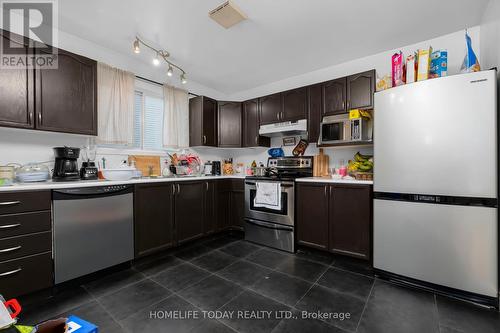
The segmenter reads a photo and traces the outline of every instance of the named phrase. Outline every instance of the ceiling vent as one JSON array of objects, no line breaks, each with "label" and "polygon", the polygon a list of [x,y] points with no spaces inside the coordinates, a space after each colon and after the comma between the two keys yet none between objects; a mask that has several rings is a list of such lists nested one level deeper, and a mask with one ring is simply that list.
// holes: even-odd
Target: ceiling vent
[{"label": "ceiling vent", "polygon": [[246,19],[247,18],[245,14],[231,1],[227,1],[213,10],[209,12],[209,16],[215,21],[222,26],[227,29],[236,24]]}]

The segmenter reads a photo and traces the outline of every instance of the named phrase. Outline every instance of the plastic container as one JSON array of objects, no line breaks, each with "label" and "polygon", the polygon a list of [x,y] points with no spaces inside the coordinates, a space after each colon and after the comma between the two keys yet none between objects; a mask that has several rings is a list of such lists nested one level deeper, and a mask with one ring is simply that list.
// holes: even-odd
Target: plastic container
[{"label": "plastic container", "polygon": [[50,174],[49,169],[46,165],[39,163],[29,163],[21,167],[16,170],[16,180],[23,183],[30,182],[41,182],[46,181],[50,178]]}]

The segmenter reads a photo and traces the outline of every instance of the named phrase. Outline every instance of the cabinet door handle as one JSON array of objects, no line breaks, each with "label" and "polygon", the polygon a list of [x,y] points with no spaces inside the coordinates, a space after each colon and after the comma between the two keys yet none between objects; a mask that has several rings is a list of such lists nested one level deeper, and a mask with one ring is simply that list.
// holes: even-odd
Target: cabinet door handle
[{"label": "cabinet door handle", "polygon": [[332,198],[333,197],[332,192],[332,186],[330,186],[329,189],[330,198]]},{"label": "cabinet door handle", "polygon": [[20,249],[23,247],[20,245],[15,247],[5,249],[1,249],[0,252],[1,253],[6,253],[15,251]]},{"label": "cabinet door handle", "polygon": [[177,184],[177,194],[180,194],[181,191],[180,184]]},{"label": "cabinet door handle", "polygon": [[258,145],[258,141],[259,137],[257,134],[255,137],[255,144]]},{"label": "cabinet door handle", "polygon": [[281,120],[285,119],[284,118],[284,113],[282,110],[281,115]]},{"label": "cabinet door handle", "polygon": [[351,108],[350,107],[350,101],[347,101],[347,109]]},{"label": "cabinet door handle", "polygon": [[12,275],[21,271],[22,269],[23,268],[20,268],[10,271],[2,273],[0,273],[0,277],[4,277]]},{"label": "cabinet door handle", "polygon": [[278,120],[280,120],[280,111],[277,115],[276,113],[277,119]]},{"label": "cabinet door handle", "polygon": [[207,142],[206,135],[203,135],[203,144],[207,144],[205,143]]},{"label": "cabinet door handle", "polygon": [[325,198],[328,196],[327,189],[328,186],[324,186],[324,194]]},{"label": "cabinet door handle", "polygon": [[32,124],[33,118],[33,113],[31,112],[29,112],[28,116],[28,120],[29,124]]},{"label": "cabinet door handle", "polygon": [[209,190],[209,186],[208,182],[205,182],[206,190],[207,193]]},{"label": "cabinet door handle", "polygon": [[42,120],[42,116],[41,112],[39,113],[38,114],[38,122],[41,126]]},{"label": "cabinet door handle", "polygon": [[5,225],[0,226],[0,229],[9,229],[19,227],[22,225],[18,223],[19,224],[15,224]]},{"label": "cabinet door handle", "polygon": [[175,195],[176,193],[176,189],[175,184],[172,184],[172,194]]},{"label": "cabinet door handle", "polygon": [[0,202],[0,206],[9,206],[16,205],[21,203],[21,201],[9,201],[7,202]]},{"label": "cabinet door handle", "polygon": [[345,101],[342,101],[342,109],[345,109],[346,104]]}]

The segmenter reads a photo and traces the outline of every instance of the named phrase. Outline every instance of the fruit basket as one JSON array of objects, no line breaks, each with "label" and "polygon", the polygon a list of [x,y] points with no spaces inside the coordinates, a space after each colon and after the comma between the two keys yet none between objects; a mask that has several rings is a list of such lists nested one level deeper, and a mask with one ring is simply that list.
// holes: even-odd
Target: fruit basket
[{"label": "fruit basket", "polygon": [[363,155],[358,152],[354,155],[354,159],[349,161],[348,166],[348,171],[351,176],[358,180],[373,180],[373,170],[374,164],[372,155]]},{"label": "fruit basket", "polygon": [[353,175],[356,180],[373,181],[373,173],[371,172],[355,172]]}]

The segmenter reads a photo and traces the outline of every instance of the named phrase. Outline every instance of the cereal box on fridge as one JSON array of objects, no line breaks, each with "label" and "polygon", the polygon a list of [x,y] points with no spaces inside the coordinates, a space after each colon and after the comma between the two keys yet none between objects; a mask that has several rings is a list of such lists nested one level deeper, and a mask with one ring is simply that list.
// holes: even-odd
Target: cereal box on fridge
[{"label": "cereal box on fridge", "polygon": [[416,55],[414,54],[410,54],[406,59],[406,83],[412,83],[416,81],[416,69],[417,71]]},{"label": "cereal box on fridge", "polygon": [[433,52],[432,51],[431,57],[430,78],[434,78],[446,76],[447,74],[447,61],[448,55],[447,50],[437,50]]},{"label": "cereal box on fridge", "polygon": [[430,62],[430,56],[432,52],[432,47],[428,48],[430,49],[422,49],[418,50],[418,55],[417,76],[417,81],[420,81],[425,80],[429,78]]},{"label": "cereal box on fridge", "polygon": [[397,53],[395,53],[392,57],[391,61],[392,60],[391,64],[392,70],[392,86],[395,87],[404,84],[403,73],[403,62],[404,64],[403,55],[401,51]]}]

